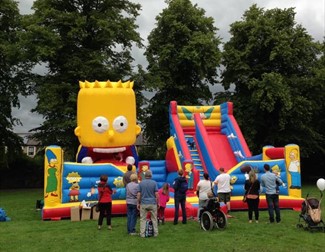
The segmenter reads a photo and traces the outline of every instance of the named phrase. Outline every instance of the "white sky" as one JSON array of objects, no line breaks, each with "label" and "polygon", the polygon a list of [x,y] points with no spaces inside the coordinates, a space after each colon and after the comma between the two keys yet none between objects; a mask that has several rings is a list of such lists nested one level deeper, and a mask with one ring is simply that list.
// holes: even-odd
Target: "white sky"
[{"label": "white sky", "polygon": [[[219,30],[218,35],[224,43],[229,40],[229,34],[230,24],[241,19],[244,13],[252,4],[256,3],[258,7],[261,7],[266,9],[279,8],[283,9],[293,7],[295,8],[296,15],[295,19],[297,23],[302,25],[313,38],[318,41],[322,41],[325,36],[325,0],[257,0],[253,1],[249,0],[192,0],[192,3],[197,5],[206,11],[206,16],[213,17],[215,21],[215,25]],[[143,6],[137,21],[139,27],[138,31],[143,39],[144,44],[147,45],[147,37],[156,24],[155,18],[167,6],[164,0],[131,0],[137,2]],[[40,126],[43,120],[41,116],[31,113],[30,110],[36,106],[35,98],[21,98],[21,106],[20,110],[14,109],[14,116],[22,120],[23,126],[15,127],[15,132],[26,132],[31,129]],[[21,14],[28,14],[32,13],[31,8],[34,0],[18,0]],[[140,50],[135,48],[133,52],[133,56],[135,60],[134,65],[140,64],[146,67],[147,63],[143,54],[144,50]]]}]

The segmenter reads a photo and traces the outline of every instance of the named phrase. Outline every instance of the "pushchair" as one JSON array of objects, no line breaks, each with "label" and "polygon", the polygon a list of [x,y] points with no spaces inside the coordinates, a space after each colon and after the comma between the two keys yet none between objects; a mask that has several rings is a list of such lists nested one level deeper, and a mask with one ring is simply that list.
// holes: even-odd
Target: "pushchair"
[{"label": "pushchair", "polygon": [[218,202],[218,198],[214,197],[209,199],[203,209],[201,209],[200,216],[200,225],[202,229],[206,231],[210,231],[214,229],[215,228],[220,229],[222,230],[226,228],[227,224],[227,218],[225,214],[220,209],[220,203]]},{"label": "pushchair", "polygon": [[[325,225],[322,219],[321,212],[321,202],[323,194],[320,192],[321,196],[319,201],[313,197],[308,197],[309,195],[308,193],[302,205],[301,212],[299,216],[299,223],[297,224],[297,228],[302,228],[311,232],[317,231],[321,231],[325,232]],[[304,224],[301,223],[302,219],[304,222]]]}]

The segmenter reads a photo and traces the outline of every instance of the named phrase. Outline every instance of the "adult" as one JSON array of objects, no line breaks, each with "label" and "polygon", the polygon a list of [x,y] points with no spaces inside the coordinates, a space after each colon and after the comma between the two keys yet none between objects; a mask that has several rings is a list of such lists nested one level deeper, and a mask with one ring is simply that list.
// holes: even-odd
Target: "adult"
[{"label": "adult", "polygon": [[178,225],[179,205],[181,205],[182,213],[182,223],[185,224],[187,223],[186,208],[186,193],[188,189],[188,185],[185,177],[183,176],[184,174],[183,170],[179,170],[178,173],[178,177],[176,178],[175,179],[173,183],[174,193],[175,215],[174,213],[174,225]]},{"label": "adult", "polygon": [[138,190],[137,197],[138,202],[137,207],[140,211],[140,237],[145,237],[146,220],[148,212],[150,212],[151,218],[153,225],[154,233],[154,237],[158,236],[157,210],[157,207],[159,207],[159,199],[158,188],[157,183],[152,179],[152,173],[149,169],[145,173],[145,179],[140,182]]},{"label": "adult", "polygon": [[123,183],[125,187],[128,183],[132,182],[131,181],[130,176],[132,176],[130,175],[135,173],[132,171],[133,167],[131,164],[128,164],[127,167],[127,171],[124,173],[123,178]]},{"label": "adult", "polygon": [[100,231],[103,221],[103,220],[106,215],[108,229],[110,230],[112,229],[111,224],[111,220],[112,200],[112,194],[115,193],[107,183],[108,179],[108,175],[101,175],[100,177],[100,181],[98,185],[98,195],[99,199],[98,200],[99,211],[98,228]]},{"label": "adult", "polygon": [[[220,173],[216,178],[214,182],[214,184],[218,186],[217,194],[220,202],[224,202],[227,206],[227,210],[229,214],[230,210],[231,187],[231,183],[230,185],[231,178],[229,174],[225,173],[224,169],[222,166],[219,170]],[[233,217],[228,214],[227,217]]]},{"label": "adult", "polygon": [[127,231],[129,235],[136,235],[136,230],[135,228],[137,220],[137,198],[138,188],[139,186],[137,182],[138,182],[138,178],[136,174],[131,174],[130,178],[131,182],[126,185],[126,194],[127,214]]},{"label": "adult", "polygon": [[275,212],[276,218],[276,222],[280,224],[281,218],[280,214],[279,201],[279,196],[276,192],[277,183],[282,185],[283,183],[281,179],[274,174],[274,173],[270,172],[270,167],[268,164],[264,164],[264,169],[265,173],[261,177],[261,183],[262,187],[265,187],[265,192],[268,209],[270,223],[274,223],[274,210]]},{"label": "adult", "polygon": [[199,198],[199,206],[198,213],[197,217],[199,222],[200,220],[201,214],[201,210],[205,207],[209,198],[213,197],[213,193],[212,192],[213,188],[212,183],[209,178],[209,174],[208,173],[204,173],[203,175],[203,179],[198,182],[196,190],[198,198]]},{"label": "adult", "polygon": [[260,200],[259,197],[260,183],[256,176],[256,174],[252,168],[248,174],[248,180],[245,181],[245,185],[244,185],[246,197],[247,197],[248,211],[248,215],[249,223],[252,223],[253,213],[254,211],[255,221],[257,223],[258,223],[259,217],[259,204]]}]

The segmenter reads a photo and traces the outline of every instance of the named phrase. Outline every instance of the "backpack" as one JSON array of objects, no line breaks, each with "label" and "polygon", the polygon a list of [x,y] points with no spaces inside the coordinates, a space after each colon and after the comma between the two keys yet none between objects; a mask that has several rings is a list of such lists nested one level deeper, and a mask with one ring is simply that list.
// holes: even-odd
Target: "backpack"
[{"label": "backpack", "polygon": [[153,228],[153,224],[151,219],[147,219],[146,221],[145,230],[145,237],[152,237],[154,235]]},{"label": "backpack", "polygon": [[179,192],[182,194],[186,194],[186,193],[188,189],[188,184],[186,180],[181,182],[180,183]]},{"label": "backpack", "polygon": [[11,219],[9,217],[8,218],[4,209],[0,208],[0,221],[2,222],[6,221],[10,221]]}]

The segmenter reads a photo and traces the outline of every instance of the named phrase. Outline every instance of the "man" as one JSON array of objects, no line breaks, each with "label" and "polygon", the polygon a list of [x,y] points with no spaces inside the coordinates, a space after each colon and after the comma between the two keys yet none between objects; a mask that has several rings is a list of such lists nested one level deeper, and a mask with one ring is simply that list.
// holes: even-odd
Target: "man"
[{"label": "man", "polygon": [[127,172],[124,173],[123,178],[123,183],[126,188],[126,185],[131,182],[130,176],[132,176],[130,175],[135,173],[132,171],[133,167],[131,164],[128,164],[127,167]]},{"label": "man", "polygon": [[264,169],[265,173],[261,177],[261,187],[265,187],[266,191],[265,192],[268,209],[270,223],[274,223],[274,212],[275,210],[276,218],[276,223],[280,223],[281,219],[280,215],[279,200],[279,196],[276,192],[277,183],[281,185],[283,184],[282,180],[277,176],[274,173],[270,172],[270,167],[268,164],[264,164]]},{"label": "man", "polygon": [[[230,208],[231,186],[231,178],[229,174],[225,173],[224,169],[222,166],[219,170],[220,173],[216,178],[214,182],[215,186],[216,184],[218,188],[217,192],[218,196],[220,202],[224,202],[227,206],[228,213],[230,212]],[[232,216],[228,214],[227,216],[228,218],[232,217]]]},{"label": "man", "polygon": [[153,225],[154,233],[154,237],[158,236],[157,213],[157,206],[159,209],[159,199],[158,188],[157,184],[154,180],[150,179],[152,178],[152,173],[149,169],[145,173],[145,179],[140,182],[137,195],[138,204],[136,205],[140,212],[140,237],[145,237],[146,219],[148,212],[150,212]]},{"label": "man", "polygon": [[173,185],[174,191],[174,198],[175,210],[174,221],[174,225],[178,224],[179,204],[181,205],[182,213],[182,223],[185,224],[187,223],[186,208],[186,193],[188,189],[188,184],[185,177],[182,175],[184,174],[183,170],[179,170],[178,172],[178,176],[174,181]]}]

